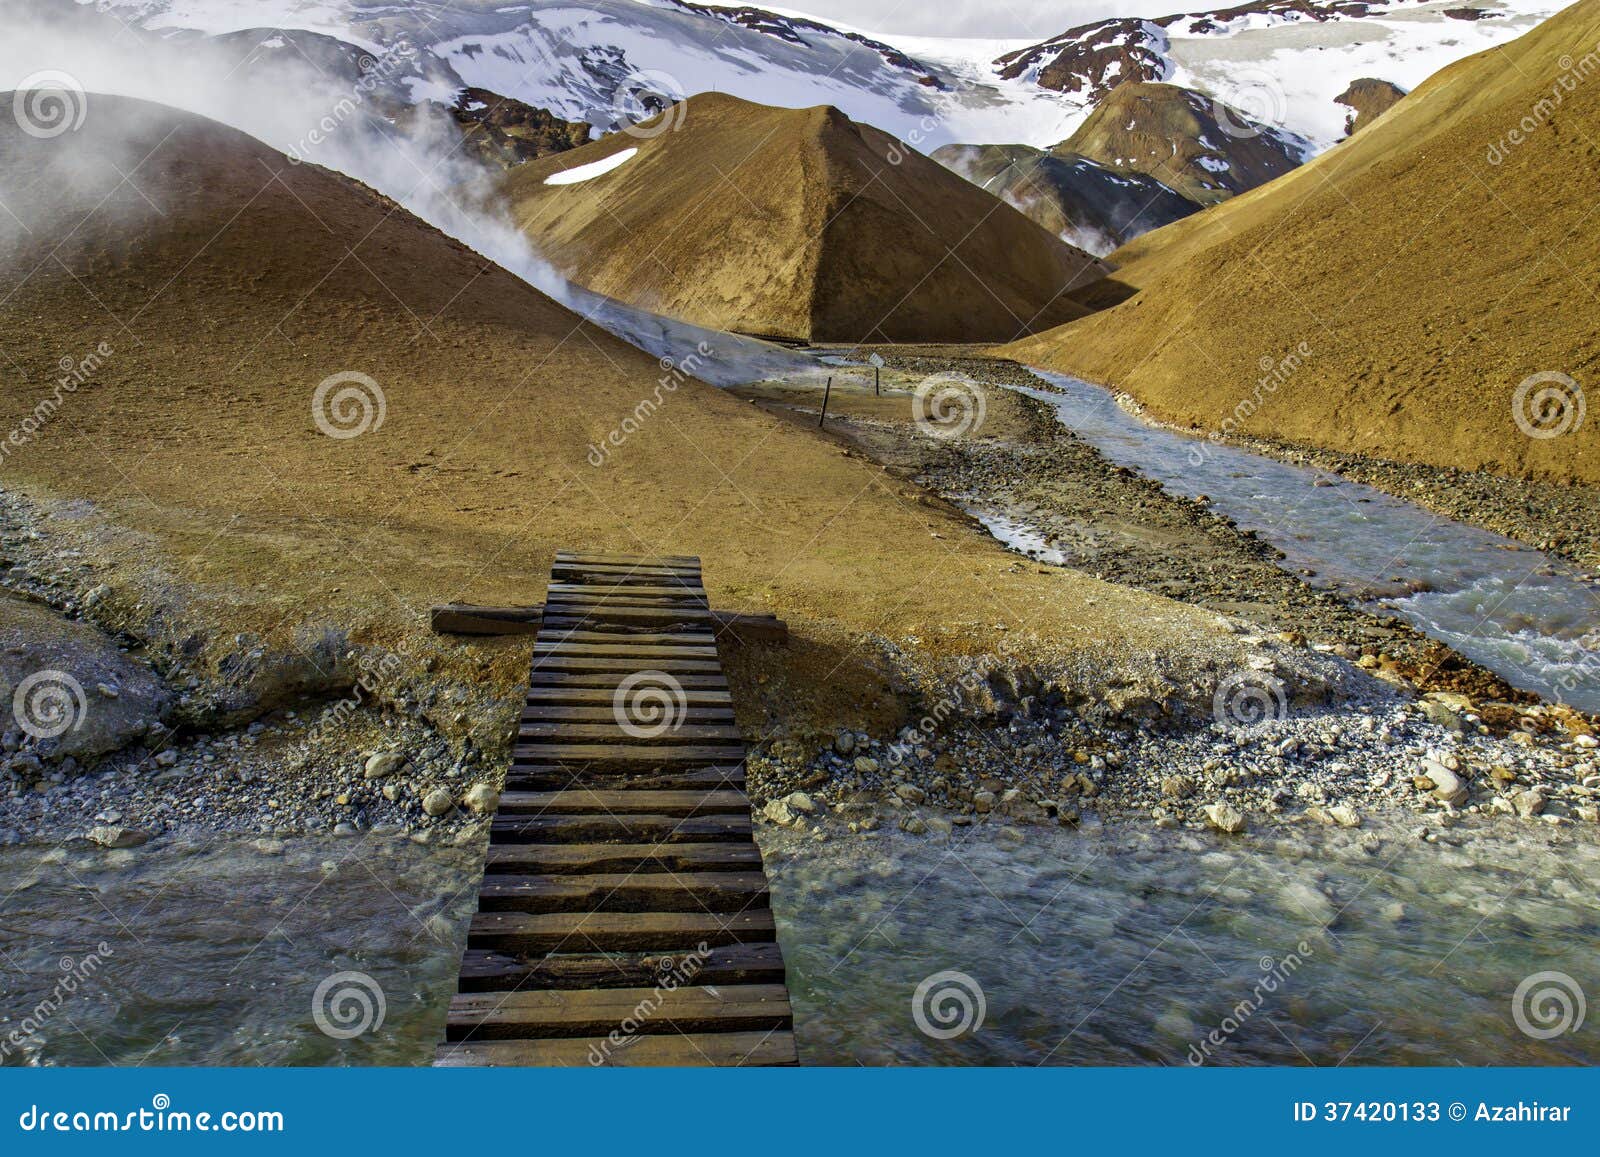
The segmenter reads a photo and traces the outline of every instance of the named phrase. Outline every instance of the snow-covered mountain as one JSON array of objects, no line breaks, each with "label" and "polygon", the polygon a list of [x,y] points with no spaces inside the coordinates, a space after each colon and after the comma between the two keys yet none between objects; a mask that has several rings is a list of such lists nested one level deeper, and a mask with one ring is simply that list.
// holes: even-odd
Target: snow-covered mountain
[{"label": "snow-covered mountain", "polygon": [[948,142],[1058,143],[1072,132],[1112,85],[1123,79],[1166,80],[1212,96],[1323,148],[1342,137],[1348,110],[1334,100],[1354,80],[1368,76],[1409,89],[1445,63],[1517,36],[1566,4],[1566,0],[1260,0],[1237,7],[1183,15],[1096,21],[1038,43],[885,36],[783,10],[665,0],[215,0],[75,0],[162,35],[235,33],[273,28],[319,33],[380,57],[404,45],[408,56],[396,73],[413,98],[450,104],[466,85],[498,92],[604,132],[667,99],[715,90],[782,107],[833,104],[853,118],[875,124],[927,152]]}]

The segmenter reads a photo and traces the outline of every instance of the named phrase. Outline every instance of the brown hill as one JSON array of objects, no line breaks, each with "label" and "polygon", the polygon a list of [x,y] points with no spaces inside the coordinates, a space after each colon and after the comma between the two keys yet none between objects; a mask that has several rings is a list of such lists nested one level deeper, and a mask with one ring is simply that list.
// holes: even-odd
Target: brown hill
[{"label": "brown hill", "polygon": [[1405,97],[1405,91],[1388,81],[1372,78],[1358,78],[1350,83],[1340,95],[1334,98],[1336,102],[1350,109],[1346,119],[1346,136],[1351,135],[1370,124]]},{"label": "brown hill", "polygon": [[1117,170],[1148,175],[1196,203],[1211,204],[1264,183],[1298,166],[1303,148],[1297,138],[1256,121],[1214,99],[1188,88],[1157,82],[1128,82],[1115,87],[1069,138],[1051,150],[1062,157],[1082,156]]},{"label": "brown hill", "polygon": [[[1430,78],[1371,127],[1274,183],[1138,239],[1112,255],[1125,303],[1014,348],[1016,356],[1124,388],[1166,418],[1215,430],[1221,426],[1392,458],[1558,479],[1600,480],[1600,421],[1577,422],[1582,388],[1593,397],[1600,347],[1594,324],[1592,273],[1600,264],[1600,235],[1591,218],[1600,123],[1600,0],[1582,0],[1510,44],[1458,62]],[[1536,374],[1565,374],[1574,384],[1546,379],[1521,391],[1523,421],[1543,435],[1561,427],[1554,387],[1567,391],[1572,428],[1559,437],[1529,437],[1515,419],[1519,387]],[[1309,352],[1287,382],[1272,382],[1269,375],[1304,343]]]},{"label": "brown hill", "polygon": [[[1064,293],[1099,276],[1100,264],[925,156],[830,107],[777,109],[710,92],[698,95],[629,132],[523,166],[506,177],[505,188],[518,223],[547,257],[579,284],[649,310],[716,328],[803,340],[1006,340],[1082,315]],[[547,178],[636,149],[621,166],[577,184],[546,184]]]},{"label": "brown hill", "polygon": [[[662,387],[662,367],[363,186],[205,119],[140,102],[91,94],[81,127],[44,140],[0,117],[0,484],[59,511],[50,533],[79,547],[111,604],[144,621],[164,616],[186,663],[242,662],[246,638],[282,648],[322,624],[511,686],[525,678],[525,651],[440,644],[426,634],[426,607],[435,601],[536,602],[556,548],[701,554],[715,603],[737,609],[776,609],[791,621],[794,642],[780,654],[793,711],[816,711],[834,725],[881,710],[886,677],[862,640],[914,636],[943,653],[996,646],[995,623],[1008,623],[1007,646],[1072,656],[1111,674],[1131,655],[1177,654],[1219,636],[1209,615],[1069,572],[1041,576],[905,484],[842,454],[833,444],[691,378]],[[343,372],[370,376],[333,385],[357,393],[315,408],[318,386]],[[216,625],[191,637],[197,619]]]}]

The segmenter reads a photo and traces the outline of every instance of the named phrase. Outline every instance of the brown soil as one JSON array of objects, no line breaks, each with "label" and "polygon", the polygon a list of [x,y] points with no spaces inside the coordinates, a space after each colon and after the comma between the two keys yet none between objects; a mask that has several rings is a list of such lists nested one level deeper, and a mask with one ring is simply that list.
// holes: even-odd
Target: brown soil
[{"label": "brown soil", "polygon": [[[709,327],[801,340],[1008,340],[1083,315],[1063,294],[1096,278],[1105,268],[989,194],[875,128],[854,123],[834,108],[776,109],[713,93],[690,98],[636,129],[521,167],[506,177],[505,189],[518,223],[546,257],[576,282],[610,297]],[[547,176],[628,150],[639,152],[615,170],[574,185],[545,185]]]},{"label": "brown soil", "polygon": [[[1068,571],[1025,566],[923,492],[802,429],[692,379],[660,395],[661,367],[362,186],[208,121],[153,105],[95,95],[80,131],[41,141],[0,120],[1,215],[6,291],[0,309],[0,431],[16,428],[56,391],[64,360],[110,350],[29,439],[7,446],[3,483],[52,504],[51,535],[97,543],[93,575],[146,616],[204,617],[247,639],[292,649],[309,625],[336,624],[359,644],[429,648],[476,679],[514,686],[525,672],[526,642],[445,646],[426,640],[426,607],[448,601],[536,602],[556,548],[701,555],[716,606],[776,612],[791,622],[791,646],[748,653],[735,667],[762,692],[755,709],[860,725],[893,713],[894,674],[882,656],[883,639],[938,659],[1005,648],[1036,661],[1078,665],[1088,680],[1213,669],[1240,650],[1210,614]],[[349,439],[326,436],[312,419],[313,390],[340,370],[367,373],[384,392],[384,423]],[[589,450],[655,394],[661,406],[597,468]]]},{"label": "brown soil", "polygon": [[[1600,424],[1593,416],[1561,437],[1529,438],[1514,420],[1514,392],[1531,375],[1556,371],[1593,393],[1600,352],[1595,330],[1591,271],[1600,265],[1600,232],[1593,228],[1591,189],[1600,135],[1600,85],[1562,73],[1562,56],[1590,53],[1600,38],[1600,1],[1583,0],[1510,44],[1459,62],[1429,79],[1374,126],[1271,184],[1136,240],[1112,255],[1123,304],[1008,350],[1013,356],[1125,389],[1163,419],[1210,429],[1224,428],[1385,458],[1563,481],[1600,482]],[[1271,374],[1305,343],[1302,364],[1274,387]]]}]

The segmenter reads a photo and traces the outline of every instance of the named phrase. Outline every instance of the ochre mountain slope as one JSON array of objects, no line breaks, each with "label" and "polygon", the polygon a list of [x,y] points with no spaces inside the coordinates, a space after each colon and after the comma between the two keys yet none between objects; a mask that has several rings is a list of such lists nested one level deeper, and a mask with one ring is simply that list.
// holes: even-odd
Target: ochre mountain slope
[{"label": "ochre mountain slope", "polygon": [[[577,283],[643,308],[716,328],[802,340],[1007,340],[1082,315],[1064,294],[1096,277],[1103,267],[997,199],[918,152],[830,107],[779,109],[709,92],[693,97],[636,129],[515,169],[504,184],[517,221],[545,256]],[[609,172],[572,184],[545,184],[548,177],[631,150],[638,152]]]},{"label": "ochre mountain slope", "polygon": [[[1600,420],[1590,411],[1580,425],[1577,390],[1587,390],[1584,411],[1600,405],[1600,326],[1596,325],[1595,271],[1600,268],[1600,231],[1595,214],[1600,168],[1600,0],[1583,0],[1512,43],[1458,62],[1430,78],[1368,129],[1268,185],[1142,237],[1112,254],[1119,293],[1090,293],[1122,304],[1007,350],[1017,358],[1123,388],[1166,419],[1214,430],[1222,427],[1396,459],[1564,480],[1600,481]],[[1303,344],[1309,352],[1286,381],[1263,387],[1264,366],[1274,369]],[[1523,391],[1522,425],[1515,407],[1519,386],[1538,374],[1565,374],[1575,385],[1547,379]],[[1552,386],[1568,393],[1567,432],[1548,437],[1563,425]]]},{"label": "ochre mountain slope", "polygon": [[[282,646],[307,624],[409,649],[427,643],[426,608],[447,601],[538,602],[552,553],[559,548],[701,555],[715,604],[789,618],[794,638],[776,661],[813,671],[794,681],[795,709],[857,716],[873,661],[864,634],[918,638],[941,653],[996,646],[1079,657],[1084,665],[1114,672],[1120,656],[1199,654],[1220,637],[1212,615],[1072,573],[1039,574],[918,492],[797,427],[693,379],[668,383],[658,365],[370,190],[216,123],[142,102],[90,94],[82,127],[46,140],[0,117],[0,484],[66,512],[52,532],[98,541],[96,579],[113,597],[218,608],[227,648],[235,631]],[[443,662],[498,657],[513,686],[527,676],[516,651],[442,646]],[[353,372],[325,396],[323,432],[313,408],[318,385]]]}]

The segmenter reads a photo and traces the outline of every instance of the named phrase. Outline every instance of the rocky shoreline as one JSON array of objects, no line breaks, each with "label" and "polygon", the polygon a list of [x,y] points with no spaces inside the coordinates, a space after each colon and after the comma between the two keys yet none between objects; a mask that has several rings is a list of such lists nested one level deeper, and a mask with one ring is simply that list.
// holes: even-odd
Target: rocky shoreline
[{"label": "rocky shoreline", "polygon": [[[1122,713],[1074,696],[1068,682],[1007,670],[960,683],[948,672],[924,672],[917,689],[931,727],[911,726],[890,740],[842,731],[831,749],[809,755],[801,744],[770,743],[752,768],[752,791],[765,802],[767,822],[819,833],[868,831],[887,823],[918,833],[997,821],[1016,838],[1026,823],[1141,822],[1235,833],[1256,825],[1324,824],[1354,827],[1379,814],[1413,824],[1422,839],[1471,817],[1511,817],[1558,826],[1596,823],[1600,790],[1593,720],[1520,691],[1400,621],[1376,616],[1280,568],[1277,552],[1224,518],[1106,460],[1054,420],[1042,404],[1007,391],[990,390],[988,404],[1018,436],[940,440],[921,435],[909,421],[852,410],[848,396],[831,413],[829,429],[892,473],[915,480],[992,525],[995,516],[1062,551],[1065,565],[1217,610],[1257,652],[1242,692],[1265,717],[1231,719],[1232,705],[1175,687],[1171,713]],[[982,381],[1038,384],[1020,365],[880,351],[908,383],[932,373],[962,372]],[[815,399],[768,389],[757,394],[764,405],[808,409]]]},{"label": "rocky shoreline", "polygon": [[[188,831],[265,836],[390,834],[420,842],[477,840],[497,797],[501,762],[474,726],[445,731],[440,718],[476,723],[459,710],[445,715],[440,704],[468,702],[443,676],[427,687],[434,660],[359,648],[328,633],[302,648],[277,653],[217,623],[167,614],[149,590],[133,593],[124,607],[101,581],[96,559],[52,531],[50,514],[17,493],[0,492],[0,680],[9,697],[0,738],[0,844],[82,842],[113,848],[132,848],[170,832]],[[183,642],[163,648],[151,623],[163,625]]]}]

